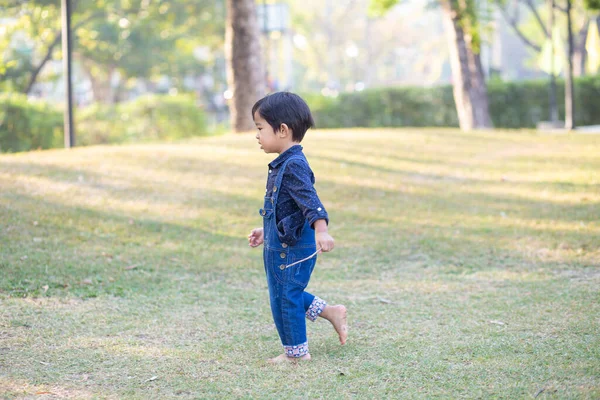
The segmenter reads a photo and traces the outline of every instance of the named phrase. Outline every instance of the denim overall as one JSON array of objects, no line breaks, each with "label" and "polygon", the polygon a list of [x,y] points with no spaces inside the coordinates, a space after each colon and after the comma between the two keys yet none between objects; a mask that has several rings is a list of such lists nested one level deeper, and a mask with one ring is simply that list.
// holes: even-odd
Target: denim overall
[{"label": "denim overall", "polygon": [[300,357],[308,353],[308,347],[305,316],[314,322],[326,305],[325,301],[305,291],[316,263],[316,256],[287,268],[287,266],[312,255],[316,252],[315,231],[306,220],[300,240],[293,246],[280,242],[277,231],[276,218],[276,208],[278,195],[285,169],[290,161],[294,159],[303,159],[299,157],[290,157],[279,169],[270,197],[265,197],[264,206],[259,212],[263,216],[264,238],[263,257],[269,292],[272,314],[286,355],[290,357]]}]

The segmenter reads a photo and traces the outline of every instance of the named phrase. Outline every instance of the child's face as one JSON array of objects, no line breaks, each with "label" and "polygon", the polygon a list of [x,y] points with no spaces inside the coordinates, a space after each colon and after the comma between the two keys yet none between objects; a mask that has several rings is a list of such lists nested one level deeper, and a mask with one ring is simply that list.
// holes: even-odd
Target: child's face
[{"label": "child's face", "polygon": [[254,115],[254,121],[258,130],[256,137],[262,149],[267,153],[280,153],[282,146],[282,142],[280,138],[269,123],[263,118],[260,115],[257,110]]}]

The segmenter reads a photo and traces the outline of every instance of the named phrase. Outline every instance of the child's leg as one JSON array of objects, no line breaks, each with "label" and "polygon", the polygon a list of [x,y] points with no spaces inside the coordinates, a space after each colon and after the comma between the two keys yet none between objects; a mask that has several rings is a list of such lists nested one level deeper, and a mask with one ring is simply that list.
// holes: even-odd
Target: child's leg
[{"label": "child's leg", "polygon": [[282,299],[282,325],[283,333],[282,342],[286,356],[296,358],[303,357],[309,353],[306,331],[306,325],[304,304],[303,297],[303,289],[299,286],[288,282],[284,287]]},{"label": "child's leg", "polygon": [[347,311],[344,305],[336,305],[332,306],[327,304],[324,300],[305,291],[304,290],[303,295],[305,314],[307,318],[314,322],[320,316],[331,323],[338,334],[340,342],[343,346],[346,342],[348,333],[347,324]]},{"label": "child's leg", "polygon": [[326,301],[316,296],[315,296],[308,292],[304,291],[303,294],[303,299],[306,318],[307,318],[314,322],[322,312],[327,305]]},{"label": "child's leg", "polygon": [[269,270],[267,274],[271,309],[274,321],[284,349],[284,354],[270,361],[276,362],[285,361],[294,358],[310,358],[306,333],[306,327],[305,312],[302,287],[288,281],[280,282]]}]

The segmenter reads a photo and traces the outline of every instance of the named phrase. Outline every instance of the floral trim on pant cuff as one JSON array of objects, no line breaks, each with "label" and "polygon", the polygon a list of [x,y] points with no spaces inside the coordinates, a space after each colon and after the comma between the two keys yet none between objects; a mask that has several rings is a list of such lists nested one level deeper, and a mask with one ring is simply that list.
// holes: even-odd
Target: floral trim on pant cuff
[{"label": "floral trim on pant cuff", "polygon": [[284,353],[285,351],[286,356],[291,357],[298,358],[303,356],[309,353],[308,348],[308,342],[305,342],[299,345],[288,346],[284,345]]},{"label": "floral trim on pant cuff", "polygon": [[306,312],[306,317],[312,321],[315,322],[318,317],[326,306],[327,305],[326,301],[316,296],[315,296],[313,301]]}]

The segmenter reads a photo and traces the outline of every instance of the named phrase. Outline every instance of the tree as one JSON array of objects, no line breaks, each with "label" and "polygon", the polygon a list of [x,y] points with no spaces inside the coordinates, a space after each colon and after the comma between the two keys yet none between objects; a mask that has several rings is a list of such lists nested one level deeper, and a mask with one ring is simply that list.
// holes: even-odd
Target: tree
[{"label": "tree", "polygon": [[[225,19],[205,0],[188,0],[186,1],[163,1],[158,8],[150,2],[142,2],[140,8],[112,14],[107,19],[94,21],[78,31],[78,41],[77,56],[82,63],[92,83],[95,98],[104,102],[112,102],[118,100],[120,87],[130,80],[137,79],[151,80],[155,76],[165,75],[177,80],[189,75],[196,75],[204,68],[193,55],[193,51],[197,46],[210,44],[216,47],[222,44],[222,40],[216,41],[210,37],[222,36],[222,29],[214,24]],[[111,81],[117,71],[120,77],[116,92]]]},{"label": "tree", "polygon": [[242,132],[254,129],[254,124],[251,114],[252,105],[265,93],[266,81],[263,68],[262,55],[260,44],[260,33],[258,27],[256,11],[254,0],[227,0],[226,47],[226,57],[228,61],[228,83],[233,95],[230,105],[231,125],[234,131]]},{"label": "tree", "polygon": [[[494,0],[504,17],[515,33],[529,49],[536,53],[541,53],[543,49],[543,43],[550,41],[552,34],[551,26],[567,27],[566,8],[555,0],[546,0],[545,3],[533,0],[518,0],[514,1],[504,0]],[[583,75],[586,56],[585,44],[591,20],[588,10],[579,1],[573,4],[573,15],[574,47],[573,51],[574,75],[579,76]],[[519,17],[521,8],[526,9],[531,16],[522,25]],[[544,17],[548,22],[544,24]]]},{"label": "tree", "polygon": [[548,27],[545,31],[548,39],[548,43],[550,43],[550,73],[549,71],[550,79],[549,102],[550,121],[554,124],[557,124],[559,117],[557,99],[556,71],[555,58],[556,53],[554,36],[555,12],[555,0],[548,0],[548,10],[549,14],[548,23]]},{"label": "tree", "polygon": [[[587,9],[591,11],[596,11],[594,12],[600,11],[600,0],[584,0],[584,4],[586,8]],[[598,32],[599,35],[600,33],[600,16],[599,14],[596,18],[596,25]]]},{"label": "tree", "polygon": [[[543,62],[547,64],[542,67],[549,76],[549,114],[550,120],[554,123],[558,123],[558,112],[556,79],[558,67],[556,60],[556,44],[557,40],[555,26],[555,0],[547,0],[548,16],[548,23],[544,24],[536,4],[533,0],[518,0],[514,3],[504,0],[495,0],[496,4],[506,20],[512,28],[515,33],[528,48],[543,57]],[[531,34],[531,28],[528,35],[520,26],[519,14],[522,6],[525,6],[531,14],[534,26],[534,33],[543,35],[543,39],[539,40],[535,34]],[[512,11],[507,8],[510,3],[515,6]]]},{"label": "tree", "polygon": [[[60,7],[60,1],[46,0],[34,0],[26,2],[15,1],[7,2],[4,11],[6,17],[12,18],[13,22],[7,36],[8,40],[4,43],[1,50],[9,53],[15,51],[11,40],[13,35],[24,36],[20,41],[19,48],[21,52],[25,51],[28,57],[25,63],[14,65],[11,61],[10,54],[7,60],[3,60],[4,67],[13,65],[13,68],[7,68],[8,72],[17,77],[17,84],[11,89],[29,94],[43,69],[48,62],[54,58],[55,54],[60,48],[61,40]],[[104,13],[96,9],[88,9],[89,4],[85,1],[86,11],[74,14],[73,31],[95,19],[103,17]],[[81,2],[74,2],[75,6]]]},{"label": "tree", "polygon": [[491,119],[489,115],[487,89],[480,56],[480,34],[474,0],[440,0],[447,33],[453,79],[453,91],[461,129],[468,130],[475,128],[487,128],[492,127]]},{"label": "tree", "polygon": [[567,70],[565,74],[565,128],[570,130],[575,128],[576,126],[574,115],[575,115],[574,89],[573,78],[573,57],[574,43],[572,23],[572,0],[566,0],[567,31],[568,41],[567,66]]},{"label": "tree", "polygon": [[[497,5],[507,21],[526,46],[535,52],[540,54],[551,48],[553,54],[557,51],[556,43],[561,41],[556,29],[555,16],[556,9],[561,12],[559,24],[567,27],[567,60],[565,74],[565,126],[569,129],[574,128],[573,76],[579,76],[584,74],[586,54],[585,44],[590,24],[590,19],[585,9],[578,9],[576,14],[580,23],[579,27],[574,27],[573,14],[573,4],[571,0],[567,0],[567,6],[563,7],[555,0],[547,0],[548,24],[544,24],[542,14],[534,0],[517,0],[512,11],[508,9],[506,0],[496,0]],[[551,55],[546,59],[552,63],[548,71],[550,78],[550,119],[555,123],[558,119],[558,108],[556,100],[556,84],[555,80],[556,70],[554,63],[555,56]],[[528,31],[519,25],[518,13],[521,5],[526,7],[530,13],[533,26]],[[543,46],[539,43],[543,41],[547,43]],[[578,34],[573,33],[578,28]],[[563,57],[558,53],[559,58]],[[538,37],[542,34],[543,38]]]},{"label": "tree", "polygon": [[[73,0],[74,57],[89,75],[96,98],[107,102],[114,100],[110,81],[114,72],[118,71],[124,80],[132,77],[149,79],[162,74],[182,78],[188,74],[197,73],[202,67],[193,56],[193,49],[202,44],[217,49],[222,46],[224,14],[217,3],[207,0],[168,0],[159,2],[147,1],[132,2],[128,0]],[[34,0],[23,2],[15,0],[7,6],[6,13],[13,21],[9,34],[27,35],[25,47],[28,57],[16,64],[17,56],[9,40],[0,41],[1,49],[10,54],[7,60],[0,60],[0,73],[18,83],[11,89],[27,93],[31,91],[45,65],[51,60],[56,58],[60,50],[61,37],[59,0]]]},{"label": "tree", "polygon": [[585,7],[589,10],[596,11],[600,11],[600,0],[584,0]]},{"label": "tree", "polygon": [[[477,3],[475,0],[438,0],[441,7],[448,41],[453,81],[453,91],[459,122],[461,129],[466,130],[477,128],[488,128],[492,127],[488,104],[487,87],[480,57],[481,41],[481,29]],[[392,0],[371,0],[371,12],[378,13],[387,11],[399,1]]]},{"label": "tree", "polygon": [[[379,11],[367,12],[371,0],[304,0],[300,2],[289,1],[293,30],[292,35],[294,67],[293,82],[283,79],[286,84],[292,84],[297,91],[322,91],[329,96],[334,96],[340,91],[350,91],[389,85],[421,83],[427,85],[438,83],[444,74],[447,79],[449,72],[444,69],[448,59],[446,39],[441,24],[441,13],[417,2],[410,3],[405,7],[399,7],[383,14]],[[276,47],[286,40],[285,34],[279,39],[271,41]]]}]

